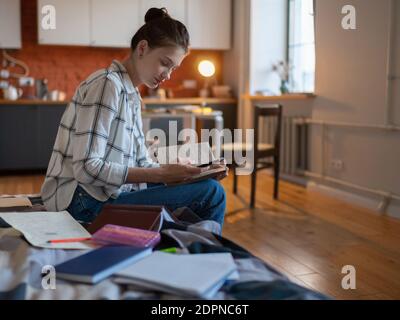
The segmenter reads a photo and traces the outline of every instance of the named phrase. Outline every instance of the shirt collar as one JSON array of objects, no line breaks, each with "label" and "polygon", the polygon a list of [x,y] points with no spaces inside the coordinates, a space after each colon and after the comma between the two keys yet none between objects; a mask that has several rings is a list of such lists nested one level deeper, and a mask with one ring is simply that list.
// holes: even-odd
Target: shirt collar
[{"label": "shirt collar", "polygon": [[118,74],[121,79],[123,86],[127,93],[128,94],[132,94],[134,93],[139,94],[138,88],[134,86],[125,67],[124,67],[122,63],[117,60],[113,60],[110,67],[111,70],[117,72]]}]

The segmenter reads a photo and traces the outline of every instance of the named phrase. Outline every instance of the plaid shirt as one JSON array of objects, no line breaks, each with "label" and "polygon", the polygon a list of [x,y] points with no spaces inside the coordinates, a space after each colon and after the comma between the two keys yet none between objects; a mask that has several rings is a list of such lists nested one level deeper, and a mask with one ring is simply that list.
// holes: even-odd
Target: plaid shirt
[{"label": "plaid shirt", "polygon": [[149,156],[145,144],[145,140],[142,128],[141,109],[141,99],[138,90],[134,87],[124,66],[119,62],[114,60],[109,68],[100,70],[89,76],[77,89],[72,100],[68,105],[62,117],[41,193],[46,208],[50,211],[58,211],[66,209],[71,202],[75,189],[79,185],[93,197],[100,201],[107,201],[110,197],[117,198],[120,192],[146,188],[147,184],[125,184],[129,167],[154,167],[158,166]]}]

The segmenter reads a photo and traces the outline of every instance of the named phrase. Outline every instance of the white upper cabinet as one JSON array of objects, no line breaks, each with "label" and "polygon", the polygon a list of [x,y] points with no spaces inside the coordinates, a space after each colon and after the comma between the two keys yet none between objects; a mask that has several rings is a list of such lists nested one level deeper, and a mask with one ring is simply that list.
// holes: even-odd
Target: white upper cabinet
[{"label": "white upper cabinet", "polygon": [[[38,0],[38,36],[40,44],[74,45],[90,45],[90,9],[89,0]],[[47,19],[55,19],[55,29],[51,29],[44,28],[49,20]],[[54,16],[53,15],[53,11],[49,10],[42,14],[42,8],[49,5],[55,7]]]},{"label": "white upper cabinet", "polygon": [[21,29],[20,6],[20,0],[0,0],[0,48],[5,48],[16,49],[21,48]]},{"label": "white upper cabinet", "polygon": [[194,49],[230,49],[231,45],[231,0],[187,0],[187,25],[191,39],[191,47]]},{"label": "white upper cabinet", "polygon": [[111,0],[91,0],[91,45],[96,46],[119,47],[130,47],[130,42],[132,37],[142,24],[143,16],[139,15],[139,1],[125,0],[109,1]]},{"label": "white upper cabinet", "polygon": [[[38,31],[40,44],[73,45],[83,45],[113,47],[130,47],[130,41],[135,32],[144,24],[144,15],[150,7],[166,7],[172,17],[184,23],[188,28],[191,40],[191,47],[195,49],[217,49],[222,50],[230,48],[231,36],[231,0],[105,0],[38,0]],[[42,25],[42,19],[46,19],[46,14],[40,10],[46,5],[52,5],[55,9],[56,28],[47,30]]]},{"label": "white upper cabinet", "polygon": [[185,24],[186,24],[186,4],[187,0],[140,0],[140,16],[142,24],[144,23],[144,17],[148,9],[153,7],[160,8],[165,7],[172,18],[176,19]]}]

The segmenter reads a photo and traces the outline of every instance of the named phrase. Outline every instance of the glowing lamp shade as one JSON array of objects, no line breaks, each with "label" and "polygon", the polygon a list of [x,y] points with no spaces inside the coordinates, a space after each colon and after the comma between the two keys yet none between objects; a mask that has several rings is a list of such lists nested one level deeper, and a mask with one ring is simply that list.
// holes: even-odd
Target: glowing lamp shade
[{"label": "glowing lamp shade", "polygon": [[210,61],[208,60],[204,60],[200,62],[198,66],[198,70],[201,75],[205,77],[212,77],[215,73],[215,67],[213,63]]}]

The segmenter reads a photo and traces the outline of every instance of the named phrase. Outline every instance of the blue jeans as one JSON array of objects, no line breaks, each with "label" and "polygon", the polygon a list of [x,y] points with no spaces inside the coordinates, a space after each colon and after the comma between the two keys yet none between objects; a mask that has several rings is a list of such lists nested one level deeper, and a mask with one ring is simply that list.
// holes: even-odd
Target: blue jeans
[{"label": "blue jeans", "polygon": [[104,202],[99,201],[91,196],[82,188],[78,186],[74,193],[73,198],[67,210],[76,220],[84,222],[90,222],[94,220],[105,204],[126,204],[149,205],[163,205],[171,211],[181,207],[188,207],[203,220],[213,220],[219,223],[222,228],[226,204],[226,197],[224,189],[219,182],[213,179],[208,179],[196,183],[173,186],[166,186],[162,184],[148,184],[148,189],[128,192],[122,192],[116,200],[111,198]]}]

